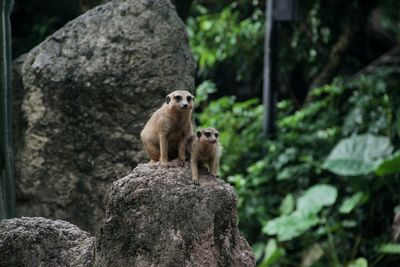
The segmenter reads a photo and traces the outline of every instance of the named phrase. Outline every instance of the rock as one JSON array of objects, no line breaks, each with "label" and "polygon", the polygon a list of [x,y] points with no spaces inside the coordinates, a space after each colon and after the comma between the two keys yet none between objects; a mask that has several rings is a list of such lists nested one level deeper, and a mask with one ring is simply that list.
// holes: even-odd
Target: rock
[{"label": "rock", "polygon": [[114,0],[98,6],[67,24],[27,54],[15,60],[13,65],[14,103],[14,137],[16,156],[17,216],[41,216],[69,221],[90,232],[94,232],[99,222],[104,216],[103,197],[108,186],[117,178],[125,175],[140,162],[148,160],[140,142],[139,135],[144,124],[154,110],[159,107],[168,92],[178,89],[185,89],[193,92],[195,64],[188,45],[187,33],[172,4],[166,0]]},{"label": "rock", "polygon": [[237,198],[232,187],[220,180],[207,175],[200,176],[200,186],[193,185],[189,166],[174,168],[168,168],[162,167],[157,164],[140,164],[127,176],[115,182],[106,197],[106,217],[101,223],[96,239],[95,266],[255,266],[254,256],[247,242],[240,234],[237,225]]},{"label": "rock", "polygon": [[54,221],[40,217],[32,218],[23,217],[23,218],[4,220],[0,221],[0,266],[93,266],[94,238],[90,236],[87,232],[81,230],[76,226],[64,221],[58,220]]}]

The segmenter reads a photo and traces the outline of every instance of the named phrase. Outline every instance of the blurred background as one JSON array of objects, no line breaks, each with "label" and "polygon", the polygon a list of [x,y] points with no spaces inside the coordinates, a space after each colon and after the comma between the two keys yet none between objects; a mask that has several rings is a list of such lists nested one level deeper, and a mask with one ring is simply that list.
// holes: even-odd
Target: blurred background
[{"label": "blurred background", "polygon": [[[272,89],[278,96],[277,101],[266,107],[262,105],[263,87],[264,38],[266,15],[266,1],[256,0],[174,0],[178,13],[186,25],[193,53],[198,63],[196,74],[196,121],[199,126],[212,126],[219,129],[224,150],[220,172],[236,189],[239,199],[239,228],[253,247],[259,266],[350,266],[354,267],[377,266],[400,266],[400,185],[400,2],[395,0],[297,0],[293,21],[274,21],[272,68]],[[13,59],[27,52],[69,21],[102,2],[97,0],[62,0],[56,1],[16,0],[11,17]],[[267,138],[263,135],[264,108],[276,108],[275,132]]]}]

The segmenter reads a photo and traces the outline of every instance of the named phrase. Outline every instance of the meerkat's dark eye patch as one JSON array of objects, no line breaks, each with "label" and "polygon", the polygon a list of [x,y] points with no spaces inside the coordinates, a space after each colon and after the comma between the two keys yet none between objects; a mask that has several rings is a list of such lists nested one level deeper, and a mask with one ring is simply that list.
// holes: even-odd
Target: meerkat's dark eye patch
[{"label": "meerkat's dark eye patch", "polygon": [[178,96],[175,96],[176,101],[179,102],[182,100],[182,96],[176,95]]},{"label": "meerkat's dark eye patch", "polygon": [[204,134],[207,138],[211,137],[211,132],[204,132]]},{"label": "meerkat's dark eye patch", "polygon": [[219,137],[219,133],[215,133],[215,137],[218,138]]},{"label": "meerkat's dark eye patch", "polygon": [[192,97],[190,96],[188,96],[187,99],[188,102],[192,101]]}]

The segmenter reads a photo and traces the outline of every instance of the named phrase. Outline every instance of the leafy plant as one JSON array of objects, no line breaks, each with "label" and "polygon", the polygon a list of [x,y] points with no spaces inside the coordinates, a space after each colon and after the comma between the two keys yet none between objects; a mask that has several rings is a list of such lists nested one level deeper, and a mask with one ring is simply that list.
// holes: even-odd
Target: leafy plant
[{"label": "leafy plant", "polygon": [[383,244],[378,247],[378,252],[386,254],[400,254],[400,244],[392,243],[386,243],[388,244]]},{"label": "leafy plant", "polygon": [[335,147],[324,162],[323,167],[339,175],[348,175],[352,176],[369,174],[378,168],[384,158],[389,156],[393,149],[389,139],[386,137],[369,135],[371,134],[365,134],[367,135],[354,136],[347,138],[341,140]]},{"label": "leafy plant", "polygon": [[335,203],[337,196],[337,192],[336,188],[328,185],[315,185],[306,190],[303,196],[299,197],[297,201],[297,209],[292,213],[288,215],[285,214],[270,221],[263,227],[263,232],[270,235],[277,235],[279,241],[283,241],[290,240],[301,235],[312,227],[318,224],[321,221],[317,215],[324,206],[330,206]]},{"label": "leafy plant", "polygon": [[196,17],[190,17],[187,22],[191,46],[199,65],[199,71],[201,76],[206,76],[215,70],[216,64],[225,61],[233,61],[233,64],[238,67],[236,79],[241,80],[248,78],[249,68],[255,67],[254,61],[262,55],[262,49],[255,48],[262,48],[263,42],[263,27],[264,25],[262,17],[263,12],[256,3],[252,15],[243,19],[237,3],[233,3],[217,13],[211,12],[205,7],[201,5],[196,5],[195,8]]},{"label": "leafy plant", "polygon": [[[392,266],[392,259],[385,256],[383,252],[376,249],[377,244],[387,243],[390,239],[388,232],[391,226],[393,207],[400,203],[400,197],[396,190],[400,185],[398,166],[398,144],[397,126],[398,116],[397,107],[390,100],[397,101],[396,97],[388,97],[393,94],[392,87],[384,73],[379,73],[373,78],[364,78],[352,83],[348,90],[339,79],[333,84],[313,90],[313,101],[297,111],[289,100],[278,103],[278,130],[275,139],[266,139],[261,136],[262,107],[255,99],[237,103],[233,97],[224,97],[210,103],[199,117],[200,125],[217,127],[220,131],[224,150],[222,161],[222,173],[235,187],[239,197],[239,224],[249,241],[256,244],[258,263],[266,265],[288,266],[293,262],[302,262],[311,248],[318,246],[318,257],[311,257],[314,266],[375,266],[379,261],[379,266]],[[276,246],[269,245],[274,253],[266,254],[266,246],[271,242],[276,242]],[[287,256],[268,257],[265,255],[283,255],[283,251]],[[354,114],[363,114],[361,120]]]}]

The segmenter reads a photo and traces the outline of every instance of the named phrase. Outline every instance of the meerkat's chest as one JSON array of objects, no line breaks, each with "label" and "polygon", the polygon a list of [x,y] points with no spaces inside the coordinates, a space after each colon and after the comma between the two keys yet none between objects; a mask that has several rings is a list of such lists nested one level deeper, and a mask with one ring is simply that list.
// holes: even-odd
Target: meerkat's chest
[{"label": "meerkat's chest", "polygon": [[198,159],[201,161],[208,161],[212,159],[212,158],[215,153],[215,149],[213,145],[203,145],[200,150],[200,151]]},{"label": "meerkat's chest", "polygon": [[185,134],[187,131],[187,124],[186,122],[182,122],[175,120],[170,122],[172,123],[171,124],[169,128],[169,132],[168,136],[172,138],[176,137],[178,138],[182,138]]},{"label": "meerkat's chest", "polygon": [[182,140],[184,139],[187,134],[187,132],[185,128],[178,128],[180,129],[175,129],[172,131],[170,131],[168,135],[168,139],[170,142],[174,142],[178,143]]}]

